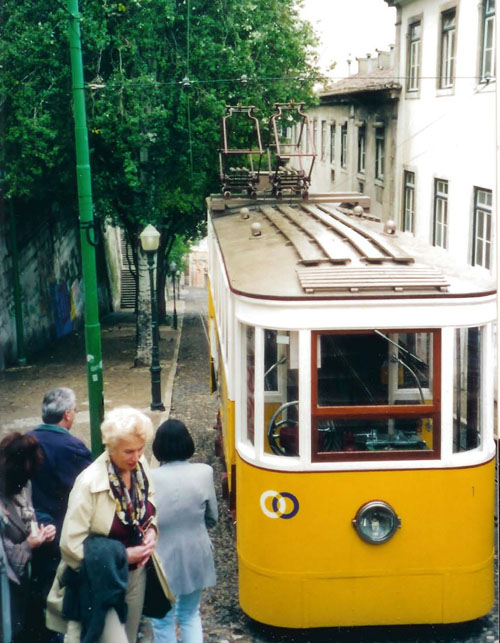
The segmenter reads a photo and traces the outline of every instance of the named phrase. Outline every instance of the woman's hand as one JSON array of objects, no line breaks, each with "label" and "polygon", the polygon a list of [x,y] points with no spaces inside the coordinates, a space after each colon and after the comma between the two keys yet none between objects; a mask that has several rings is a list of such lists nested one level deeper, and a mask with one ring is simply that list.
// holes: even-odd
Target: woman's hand
[{"label": "woman's hand", "polygon": [[56,529],[54,525],[38,525],[36,530],[29,535],[26,540],[30,548],[34,549],[39,547],[46,542],[50,542],[54,540],[56,533]]},{"label": "woman's hand", "polygon": [[46,525],[42,526],[43,531],[44,529],[45,538],[45,542],[51,542],[55,539],[56,533],[56,528],[54,525],[48,524],[50,525]]},{"label": "woman's hand", "polygon": [[157,539],[157,533],[155,529],[151,527],[145,532],[143,539],[143,545],[150,544],[152,544],[154,549],[154,547]]},{"label": "woman's hand", "polygon": [[128,558],[129,564],[133,565],[137,565],[137,567],[141,567],[146,564],[150,557],[154,549],[156,538],[153,543],[149,542],[138,546],[128,547],[126,550]]}]

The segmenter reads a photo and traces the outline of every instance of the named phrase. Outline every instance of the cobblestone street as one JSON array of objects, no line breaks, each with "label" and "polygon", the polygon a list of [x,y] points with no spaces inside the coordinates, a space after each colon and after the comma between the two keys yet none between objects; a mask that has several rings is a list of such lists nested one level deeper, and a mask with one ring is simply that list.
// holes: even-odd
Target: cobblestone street
[{"label": "cobblestone street", "polygon": [[[122,404],[131,404],[149,413],[155,427],[169,415],[183,420],[192,432],[196,446],[195,460],[209,463],[214,467],[220,514],[219,524],[211,530],[218,578],[217,586],[205,591],[202,602],[202,611],[206,643],[267,643],[271,642],[318,643],[340,642],[351,643],[439,643],[498,643],[498,616],[496,607],[486,618],[462,625],[444,627],[336,628],[302,631],[287,630],[262,626],[248,619],[239,608],[237,594],[237,570],[233,521],[221,497],[220,479],[223,472],[221,463],[215,455],[214,446],[217,399],[208,393],[208,343],[206,333],[206,292],[200,289],[185,289],[179,303],[179,329],[175,331],[165,326],[161,326],[161,344],[162,382],[166,412],[149,412],[150,394],[150,374],[148,368],[132,368],[135,348],[135,327],[133,315],[120,313],[109,316],[102,323],[105,409]],[[58,385],[72,386],[77,393],[79,411],[74,431],[89,445],[84,340],[81,334],[65,337],[57,344],[30,361],[27,367],[9,369],[0,374],[0,436],[12,430],[27,430],[40,422],[40,407],[44,391]],[[152,643],[151,626],[145,620],[140,633],[141,643]]]}]

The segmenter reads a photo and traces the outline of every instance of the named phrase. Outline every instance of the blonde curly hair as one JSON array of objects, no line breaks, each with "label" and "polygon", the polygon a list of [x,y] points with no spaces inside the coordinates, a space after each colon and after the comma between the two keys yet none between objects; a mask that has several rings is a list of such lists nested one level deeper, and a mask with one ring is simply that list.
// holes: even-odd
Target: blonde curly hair
[{"label": "blonde curly hair", "polygon": [[108,449],[112,449],[121,440],[126,440],[132,438],[139,438],[143,439],[145,443],[151,440],[154,432],[152,423],[149,417],[142,412],[129,406],[123,406],[110,410],[105,416],[104,420],[101,425],[101,432],[102,440]]}]

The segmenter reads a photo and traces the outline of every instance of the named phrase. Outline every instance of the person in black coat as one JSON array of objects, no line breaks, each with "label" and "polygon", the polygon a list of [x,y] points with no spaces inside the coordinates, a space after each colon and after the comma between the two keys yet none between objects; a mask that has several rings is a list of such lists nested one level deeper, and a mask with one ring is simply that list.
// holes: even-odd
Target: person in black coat
[{"label": "person in black coat", "polygon": [[30,610],[32,626],[31,643],[54,643],[62,640],[61,635],[48,630],[45,626],[44,610],[48,593],[53,582],[60,559],[59,542],[61,530],[67,508],[69,494],[76,478],[92,461],[91,453],[82,441],[70,433],[76,414],[76,396],[72,389],[64,387],[58,387],[46,393],[42,405],[42,423],[29,433],[37,438],[43,453],[43,463],[32,481],[33,495],[33,503],[39,524],[54,524],[56,528],[56,537],[53,543],[49,543],[40,548],[32,558],[32,593]]}]

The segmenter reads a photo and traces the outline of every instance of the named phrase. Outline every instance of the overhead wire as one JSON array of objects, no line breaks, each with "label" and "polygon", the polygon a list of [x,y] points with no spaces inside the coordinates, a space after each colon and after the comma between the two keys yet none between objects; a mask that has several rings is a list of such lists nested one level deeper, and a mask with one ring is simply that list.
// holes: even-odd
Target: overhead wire
[{"label": "overhead wire", "polygon": [[[179,85],[188,87],[192,85],[210,85],[236,83],[248,84],[254,82],[264,83],[269,82],[304,81],[309,80],[318,82],[322,79],[316,77],[316,75],[307,75],[301,74],[297,76],[277,76],[249,77],[215,78],[204,80],[196,79],[192,79],[188,76],[181,80],[167,81],[163,82],[159,81],[144,82],[144,81],[137,82],[133,81],[127,82],[102,82],[97,85],[91,82],[85,85],[92,90],[111,88],[136,87],[159,87],[163,86],[168,87]],[[455,80],[472,80],[477,79],[477,76],[459,76]],[[357,80],[381,80],[376,76],[367,76],[362,78],[356,77]],[[407,80],[407,77],[393,77],[387,84],[392,81],[399,82]],[[437,75],[424,78],[428,80],[435,80],[439,78]],[[339,77],[339,80],[347,80],[351,77]],[[332,87],[326,87],[325,91],[332,89]],[[327,80],[331,80],[334,78],[329,76]],[[493,84],[494,80],[488,84]]]}]

